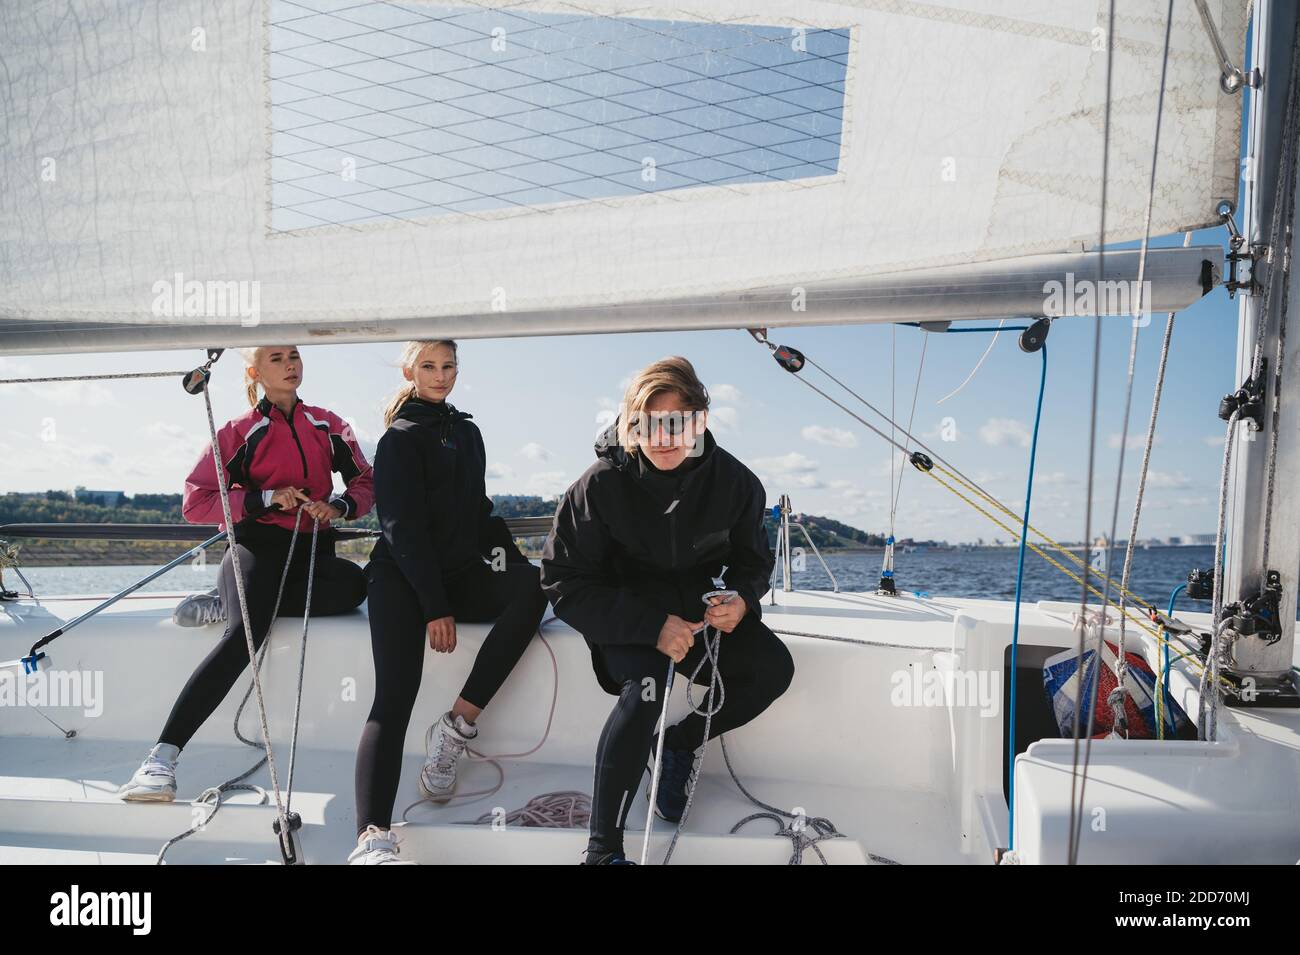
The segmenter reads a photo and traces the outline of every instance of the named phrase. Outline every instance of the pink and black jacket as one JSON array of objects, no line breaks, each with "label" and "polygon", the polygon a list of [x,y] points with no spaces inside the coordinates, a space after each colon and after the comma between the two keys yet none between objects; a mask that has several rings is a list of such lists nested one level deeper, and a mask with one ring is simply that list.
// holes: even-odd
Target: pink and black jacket
[{"label": "pink and black jacket", "polygon": [[[296,514],[268,506],[272,491],[291,486],[303,489],[313,500],[329,500],[346,508],[345,519],[363,517],[373,504],[373,472],[347,423],[333,412],[298,401],[288,417],[265,397],[247,413],[227,423],[218,431],[219,454],[225,466],[232,515],[236,523],[246,520],[293,529]],[[192,523],[213,523],[225,526],[211,448],[206,448],[186,480],[182,510],[186,520]],[[339,472],[347,489],[342,494],[333,494],[332,472]]]}]

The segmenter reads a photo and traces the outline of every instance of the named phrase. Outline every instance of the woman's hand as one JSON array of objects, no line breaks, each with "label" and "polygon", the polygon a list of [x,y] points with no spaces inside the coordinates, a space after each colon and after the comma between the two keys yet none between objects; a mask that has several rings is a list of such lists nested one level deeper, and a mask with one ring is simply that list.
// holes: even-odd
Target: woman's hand
[{"label": "woman's hand", "polygon": [[308,500],[301,508],[311,517],[322,522],[342,519],[346,512],[343,507],[329,502]]},{"label": "woman's hand", "polygon": [[427,622],[426,629],[430,648],[436,652],[450,653],[456,649],[456,630],[454,617],[450,615]]},{"label": "woman's hand", "polygon": [[710,605],[705,614],[705,622],[716,629],[724,633],[731,633],[745,615],[748,609],[747,603],[738,597],[728,598],[717,597],[711,598]]},{"label": "woman's hand", "polygon": [[678,616],[669,614],[661,629],[656,647],[662,653],[668,656],[676,663],[680,663],[693,645],[693,633],[702,626],[701,622],[689,622]]},{"label": "woman's hand", "polygon": [[292,487],[286,487],[274,491],[271,497],[270,506],[279,506],[282,511],[290,512],[301,504],[311,503],[311,499],[299,489]]}]

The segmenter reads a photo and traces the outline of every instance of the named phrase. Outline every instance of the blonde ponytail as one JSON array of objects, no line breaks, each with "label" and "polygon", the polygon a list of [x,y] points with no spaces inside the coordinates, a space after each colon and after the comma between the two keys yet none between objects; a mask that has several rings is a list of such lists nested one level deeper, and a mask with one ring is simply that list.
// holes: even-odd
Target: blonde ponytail
[{"label": "blonde ponytail", "polygon": [[[399,367],[413,372],[421,354],[427,348],[444,345],[450,348],[454,357],[458,355],[456,341],[448,340],[429,341],[411,341],[406,344],[399,359]],[[391,425],[406,402],[417,395],[417,388],[414,381],[410,381],[397,391],[389,401],[385,409],[383,418],[385,430]]]},{"label": "blonde ponytail", "polygon": [[240,348],[239,352],[245,364],[246,394],[249,405],[254,408],[258,402],[258,388],[256,379],[249,373],[255,365],[259,348]]},{"label": "blonde ponytail", "polygon": [[404,387],[399,389],[389,401],[384,412],[383,419],[385,428],[391,426],[404,404],[418,392],[414,383],[409,383]]}]

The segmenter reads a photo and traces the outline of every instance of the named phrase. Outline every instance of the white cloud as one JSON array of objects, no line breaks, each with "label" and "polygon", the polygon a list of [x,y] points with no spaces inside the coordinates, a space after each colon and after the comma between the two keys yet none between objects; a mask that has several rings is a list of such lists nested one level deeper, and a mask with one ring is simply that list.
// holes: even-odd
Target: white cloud
[{"label": "white cloud", "polygon": [[709,388],[709,392],[711,399],[731,403],[739,403],[743,400],[740,390],[734,386],[729,384],[719,384]]},{"label": "white cloud", "polygon": [[817,462],[798,452],[791,452],[783,456],[755,459],[751,465],[756,469],[781,474],[806,473],[816,471],[819,466]]},{"label": "white cloud", "polygon": [[1147,486],[1153,488],[1185,489],[1191,486],[1191,480],[1182,471],[1173,473],[1150,470],[1147,477]]},{"label": "white cloud", "polygon": [[551,456],[549,451],[535,442],[530,442],[519,449],[517,453],[522,456],[528,459],[539,463],[543,463],[549,460]]},{"label": "white cloud", "polygon": [[708,426],[716,430],[725,432],[734,430],[736,426],[738,413],[736,408],[728,406],[710,408],[708,415]]},{"label": "white cloud", "polygon": [[809,489],[824,487],[823,482],[815,475],[819,467],[817,462],[797,452],[791,452],[783,456],[756,459],[751,462],[753,468],[765,485],[778,493],[794,488]]},{"label": "white cloud", "polygon": [[811,442],[841,448],[853,448],[858,446],[857,438],[852,432],[842,429],[817,425],[804,426],[801,432],[804,439]]},{"label": "white cloud", "polygon": [[994,447],[999,447],[1009,445],[1016,445],[1026,448],[1030,446],[1031,436],[1025,424],[1017,419],[1005,418],[990,418],[979,429],[980,438],[984,443]]},{"label": "white cloud", "polygon": [[1217,449],[1222,450],[1225,439],[1223,434],[1214,434],[1203,437],[1203,442],[1206,446]]},{"label": "white cloud", "polygon": [[1077,483],[1078,478],[1068,472],[1062,471],[1053,471],[1037,474],[1035,475],[1034,480],[1036,485],[1060,485]]},{"label": "white cloud", "polygon": [[116,404],[116,395],[101,383],[92,381],[74,381],[32,385],[21,385],[16,388],[47,404],[68,407],[82,406],[97,407]]},{"label": "white cloud", "polygon": [[174,423],[160,422],[154,422],[144,429],[146,434],[151,437],[181,441],[189,443],[194,436],[190,430]]},{"label": "white cloud", "polygon": [[535,473],[527,480],[527,492],[544,497],[552,497],[564,493],[570,484],[563,471],[549,471]]},{"label": "white cloud", "polygon": [[[1125,445],[1128,450],[1142,450],[1145,446],[1145,433],[1141,434],[1129,434]],[[1121,435],[1118,433],[1111,433],[1108,438],[1108,446],[1112,449],[1119,449],[1121,444]],[[1162,443],[1161,438],[1157,435],[1153,442],[1153,446]]]},{"label": "white cloud", "polygon": [[501,464],[491,464],[486,467],[485,476],[487,480],[507,480],[513,478],[514,474],[513,470],[507,465]]}]

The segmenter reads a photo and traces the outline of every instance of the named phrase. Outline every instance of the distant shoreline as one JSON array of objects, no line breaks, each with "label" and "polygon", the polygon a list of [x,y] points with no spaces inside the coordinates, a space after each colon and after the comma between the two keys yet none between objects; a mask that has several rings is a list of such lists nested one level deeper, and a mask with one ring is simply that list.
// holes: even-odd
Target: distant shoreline
[{"label": "distant shoreline", "polygon": [[[19,569],[31,567],[160,566],[185,553],[187,548],[176,542],[59,540],[52,541],[30,539],[20,541]],[[897,553],[1015,553],[1017,545],[985,545],[922,546],[913,550],[900,548]],[[336,545],[336,554],[364,564],[374,543],[369,540],[343,541]],[[821,548],[822,555],[883,554],[885,548],[877,546]],[[224,554],[225,544],[218,544],[207,548],[204,563],[219,564]],[[1150,549],[1188,549],[1211,547],[1203,544],[1151,544]],[[536,559],[540,557],[540,545],[522,548],[527,557]],[[1082,552],[1085,548],[1080,545],[1064,545],[1069,551]],[[812,558],[812,554],[805,553],[805,559]]]}]

